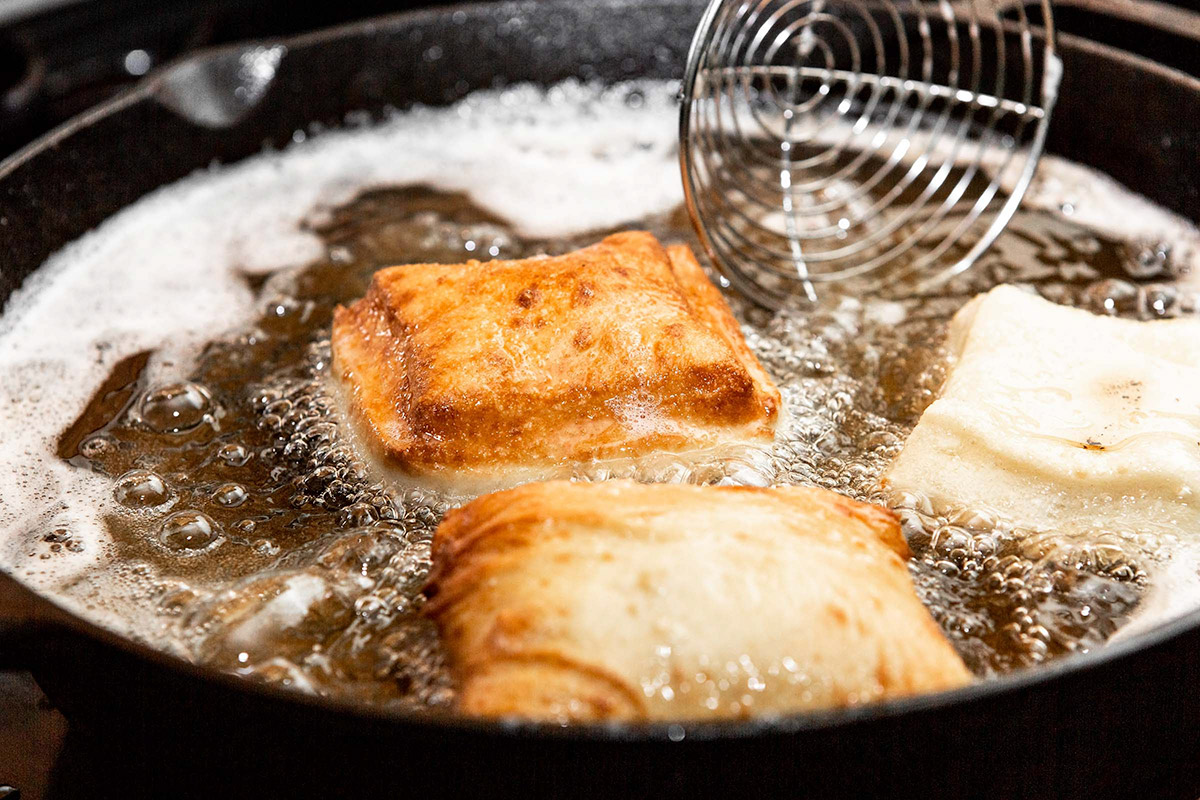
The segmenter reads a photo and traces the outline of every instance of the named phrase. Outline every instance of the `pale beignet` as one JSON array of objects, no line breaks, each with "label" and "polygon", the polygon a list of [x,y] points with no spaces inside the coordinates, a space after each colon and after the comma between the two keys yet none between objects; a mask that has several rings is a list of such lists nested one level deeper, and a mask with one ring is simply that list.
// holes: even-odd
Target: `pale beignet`
[{"label": "pale beignet", "polygon": [[925,411],[884,481],[893,490],[926,495],[935,508],[965,508],[1001,516],[1024,528],[1036,530],[1142,532],[1200,530],[1200,319],[1182,319],[1145,322],[1099,316],[1082,309],[1061,306],[1012,286],[1000,286],[972,300],[952,319],[948,345],[954,364],[939,398]]},{"label": "pale beignet", "polygon": [[780,405],[779,393],[747,347],[735,318],[686,245],[665,249],[647,232],[611,235],[596,245],[558,257],[484,263],[407,265],[378,271],[364,299],[336,311],[332,337],[334,370],[343,386],[361,441],[387,467],[449,487],[478,491],[549,475],[545,468],[569,462],[637,457],[654,451],[687,452],[733,443],[771,441]]},{"label": "pale beignet", "polygon": [[718,718],[858,704],[877,699],[957,687],[969,681],[967,669],[916,596],[904,559],[908,550],[893,514],[821,489],[690,486],[613,481],[604,483],[545,482],[485,496],[449,513],[434,536],[434,565],[425,612],[439,624],[460,688],[460,709],[467,714],[565,720],[652,720]]}]

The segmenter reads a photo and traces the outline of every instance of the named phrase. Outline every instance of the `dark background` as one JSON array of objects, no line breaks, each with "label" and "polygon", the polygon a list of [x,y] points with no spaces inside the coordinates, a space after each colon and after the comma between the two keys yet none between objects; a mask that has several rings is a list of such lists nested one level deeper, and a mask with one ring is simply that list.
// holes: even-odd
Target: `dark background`
[{"label": "dark background", "polygon": [[[199,48],[248,39],[293,34],[414,7],[449,3],[390,0],[345,0],[317,3],[281,0],[0,0],[0,157],[5,157],[50,129],[132,84],[145,72]],[[87,741],[72,734],[66,720],[48,705],[33,680],[25,673],[0,672],[0,800],[20,794],[24,799],[142,796],[139,787],[114,784],[103,761],[91,753]],[[1150,6],[1127,0],[1059,0],[1055,17],[1060,31],[1087,37],[1147,56],[1200,77],[1200,24],[1176,15],[1200,9],[1200,0],[1175,0],[1170,4]],[[0,583],[0,607],[18,617],[21,609]]]},{"label": "dark background", "polygon": [[[259,37],[293,34],[420,6],[451,5],[435,0],[343,0],[309,3],[293,0],[0,0],[0,156],[6,155],[62,121],[81,112],[135,81],[143,72],[198,48]],[[1193,14],[1200,11],[1200,0],[1055,0],[1057,29],[1135,52],[1200,77],[1200,29]],[[1040,5],[1036,0],[1026,0],[1029,16],[1038,18]]]},{"label": "dark background", "polygon": [[358,19],[424,6],[449,5],[435,0],[343,0],[307,3],[296,0],[158,0],[0,0],[0,135],[0,153],[6,155],[62,121],[89,108],[136,80],[148,68],[153,68],[198,48],[261,37],[285,35],[315,30]]}]

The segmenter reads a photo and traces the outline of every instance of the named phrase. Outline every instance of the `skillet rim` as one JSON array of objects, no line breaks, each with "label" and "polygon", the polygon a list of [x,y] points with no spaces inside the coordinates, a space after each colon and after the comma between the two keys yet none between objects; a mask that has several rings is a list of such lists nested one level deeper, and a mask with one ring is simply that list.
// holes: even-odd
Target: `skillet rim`
[{"label": "skillet rim", "polygon": [[[435,731],[505,736],[517,739],[616,742],[688,742],[756,738],[835,729],[952,707],[962,707],[1049,683],[1069,675],[1082,675],[1191,634],[1200,634],[1200,607],[1153,628],[1082,654],[1062,657],[1049,663],[974,682],[956,690],[904,697],[847,708],[806,711],[738,720],[653,722],[649,723],[611,722],[561,724],[518,719],[487,720],[448,713],[393,709],[304,693],[254,681],[192,662],[116,633],[70,610],[56,598],[36,591],[2,567],[0,577],[11,581],[33,606],[51,609],[26,621],[36,636],[79,635],[183,677],[237,693],[249,693],[271,702],[302,706],[378,724],[398,724]],[[81,130],[143,101],[160,102],[156,95],[173,68],[225,53],[237,53],[252,45],[282,45],[289,51],[351,37],[389,32],[462,11],[470,18],[536,12],[545,7],[579,5],[575,0],[507,0],[498,3],[468,2],[395,13],[292,36],[253,40],[199,50],[160,66],[126,90],[63,123],[0,162],[0,182],[47,151],[60,146]],[[1058,31],[1058,49],[1075,48],[1175,83],[1200,95],[1200,79],[1132,53]],[[615,8],[700,6],[692,0],[589,0],[589,4]]]}]

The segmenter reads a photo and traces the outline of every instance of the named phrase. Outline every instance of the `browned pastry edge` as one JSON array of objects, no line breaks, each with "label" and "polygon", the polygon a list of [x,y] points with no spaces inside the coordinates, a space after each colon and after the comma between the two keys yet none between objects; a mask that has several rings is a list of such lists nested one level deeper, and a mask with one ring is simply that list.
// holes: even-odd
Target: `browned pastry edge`
[{"label": "browned pastry edge", "polygon": [[[669,253],[647,232],[614,234],[594,246],[559,257],[451,265],[419,264],[380,270],[362,301],[335,310],[333,327],[334,373],[345,389],[348,409],[374,455],[412,474],[448,470],[519,466],[635,456],[654,451],[678,452],[709,447],[717,440],[771,440],[781,403],[778,391],[746,345],[737,322],[686,246],[673,246]],[[545,319],[534,314],[547,291],[538,290],[538,281],[575,282],[565,325],[579,325],[572,340],[577,348],[598,348],[585,367],[572,367],[582,374],[558,394],[506,391],[502,377],[490,384],[486,395],[458,392],[450,376],[436,375],[437,337],[462,335],[460,331],[433,331],[403,318],[404,307],[416,291],[404,287],[416,285],[479,287],[482,281],[514,289],[513,336],[535,337]],[[679,318],[694,326],[690,334],[683,328],[679,351],[654,351],[663,366],[647,375],[631,371],[621,352],[605,352],[605,331],[591,330],[589,313],[617,315],[620,308],[595,313],[584,308],[597,300],[590,292],[607,291],[628,302],[633,287],[644,288],[647,299],[662,308],[680,307]],[[645,395],[673,421],[669,429],[628,431],[612,416],[612,398],[634,398]],[[706,361],[688,362],[696,347]],[[675,335],[667,325],[662,347]],[[494,369],[492,364],[480,363],[478,370]],[[593,365],[611,366],[606,373]]]}]

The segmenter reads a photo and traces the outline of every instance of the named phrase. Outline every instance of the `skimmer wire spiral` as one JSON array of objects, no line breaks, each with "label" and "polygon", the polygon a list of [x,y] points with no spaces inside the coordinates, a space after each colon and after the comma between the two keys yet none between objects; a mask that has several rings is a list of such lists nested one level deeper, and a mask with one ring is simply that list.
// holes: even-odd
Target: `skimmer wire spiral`
[{"label": "skimmer wire spiral", "polygon": [[1050,0],[1028,5],[991,0],[928,3],[905,0],[714,0],[708,5],[692,45],[682,91],[680,157],[689,214],[707,252],[729,282],[757,302],[776,309],[798,295],[815,299],[820,286],[850,279],[873,289],[905,279],[923,286],[966,270],[1000,233],[1021,200],[1041,153],[1062,70],[1055,48]]}]

